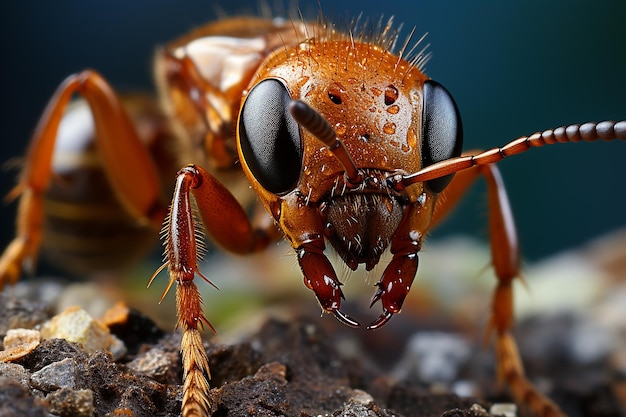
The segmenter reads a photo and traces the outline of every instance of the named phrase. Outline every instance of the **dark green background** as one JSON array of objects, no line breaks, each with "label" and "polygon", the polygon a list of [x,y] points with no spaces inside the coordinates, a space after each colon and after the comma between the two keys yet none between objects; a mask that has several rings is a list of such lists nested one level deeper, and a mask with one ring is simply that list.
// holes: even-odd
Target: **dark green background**
[{"label": "dark green background", "polygon": [[[433,56],[426,68],[427,74],[445,85],[454,95],[463,115],[466,148],[485,148],[500,145],[519,136],[568,123],[626,118],[626,1],[530,1],[518,2],[420,1],[392,0],[371,2],[321,1],[326,14],[345,17],[363,12],[364,17],[396,16],[396,22],[405,22],[405,35],[415,25],[417,37],[428,31],[427,42]],[[135,0],[98,2],[84,1],[43,2],[37,1],[8,1],[0,6],[2,98],[0,160],[22,154],[38,116],[58,83],[68,74],[89,67],[97,69],[118,88],[150,88],[152,48],[213,18],[215,6],[209,1],[169,1]],[[518,222],[525,255],[534,260],[625,226],[626,143],[580,143],[536,150],[500,163]],[[454,215],[432,238],[452,233],[464,233],[486,238],[485,190],[479,185]],[[12,232],[15,204],[0,210],[0,245],[5,246]],[[256,2],[227,1],[220,7],[230,13],[255,9]],[[13,183],[14,173],[1,172],[0,190],[3,195]],[[303,9],[316,11],[317,2],[301,3]]]}]

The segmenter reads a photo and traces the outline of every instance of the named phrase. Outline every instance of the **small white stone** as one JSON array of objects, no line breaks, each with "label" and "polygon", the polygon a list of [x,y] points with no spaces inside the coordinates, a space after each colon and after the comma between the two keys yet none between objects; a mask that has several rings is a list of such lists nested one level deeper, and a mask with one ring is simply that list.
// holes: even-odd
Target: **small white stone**
[{"label": "small white stone", "polygon": [[114,359],[118,359],[124,355],[125,349],[122,342],[109,332],[108,328],[93,318],[85,311],[79,307],[75,306],[67,309],[47,322],[42,326],[41,333],[42,337],[46,339],[61,338],[73,343],[80,343],[88,354],[100,349],[104,349],[109,351],[113,354]]},{"label": "small white stone", "polygon": [[496,403],[491,406],[490,410],[490,414],[495,415],[502,415],[506,417],[517,417],[517,406],[512,403]]}]

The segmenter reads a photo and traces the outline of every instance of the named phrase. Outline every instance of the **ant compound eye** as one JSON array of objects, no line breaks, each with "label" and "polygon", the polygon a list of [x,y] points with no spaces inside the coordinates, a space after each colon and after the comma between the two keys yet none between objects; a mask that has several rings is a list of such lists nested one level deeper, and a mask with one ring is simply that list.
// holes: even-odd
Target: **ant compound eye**
[{"label": "ant compound eye", "polygon": [[[448,91],[440,84],[432,80],[428,80],[424,82],[423,91],[422,145],[421,153],[422,168],[461,155],[463,136],[461,119],[457,106]],[[430,191],[437,193],[442,192],[452,179],[454,173],[446,176],[426,181],[426,185]]]},{"label": "ant compound eye", "polygon": [[277,79],[268,78],[255,85],[247,96],[240,112],[238,136],[242,155],[249,169],[257,181],[267,190],[275,194],[283,194],[293,189],[297,182],[300,175],[303,153],[303,149],[299,126],[289,113],[288,106],[291,101],[291,97],[284,83]]}]

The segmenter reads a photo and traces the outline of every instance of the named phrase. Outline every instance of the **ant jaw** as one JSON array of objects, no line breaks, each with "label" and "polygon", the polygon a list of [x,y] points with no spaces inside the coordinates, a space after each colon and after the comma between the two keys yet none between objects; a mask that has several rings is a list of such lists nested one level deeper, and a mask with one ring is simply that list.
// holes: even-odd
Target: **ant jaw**
[{"label": "ant jaw", "polygon": [[[337,320],[348,327],[357,328],[361,327],[360,323],[345,313],[344,313],[339,310],[332,310],[331,312]],[[394,313],[392,313],[384,309],[380,316],[366,327],[366,330],[375,330],[379,329],[385,325],[392,317]]]},{"label": "ant jaw", "polygon": [[390,312],[385,309],[383,309],[383,311],[378,318],[365,328],[368,330],[376,330],[380,328],[384,325],[390,320],[393,315],[394,314]]},{"label": "ant jaw", "polygon": [[[366,327],[367,330],[375,330],[380,328],[384,325],[390,320],[394,313],[388,311],[387,309],[383,308],[383,311],[376,320],[375,320]],[[382,285],[379,281],[376,285],[378,288],[376,292],[373,296],[370,303],[370,308],[378,301],[380,300],[384,292],[382,289]]]},{"label": "ant jaw", "polygon": [[355,320],[348,315],[344,313],[339,310],[333,310],[332,313],[338,321],[345,325],[346,325],[353,328],[357,328],[361,326],[360,323]]}]

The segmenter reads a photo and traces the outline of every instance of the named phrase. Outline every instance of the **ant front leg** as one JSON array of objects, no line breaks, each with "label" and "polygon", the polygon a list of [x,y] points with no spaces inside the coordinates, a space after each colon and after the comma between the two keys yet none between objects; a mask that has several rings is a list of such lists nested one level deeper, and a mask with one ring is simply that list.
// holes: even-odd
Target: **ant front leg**
[{"label": "ant front leg", "polygon": [[202,341],[200,331],[204,324],[214,330],[202,311],[202,298],[193,280],[197,275],[213,285],[198,269],[198,251],[204,243],[199,240],[198,234],[202,225],[197,223],[191,198],[193,194],[202,223],[215,242],[228,251],[240,254],[252,253],[266,247],[271,241],[276,229],[273,224],[266,224],[267,230],[254,228],[240,204],[226,188],[204,169],[195,165],[188,165],[178,172],[174,194],[169,215],[164,224],[166,262],[153,275],[148,285],[150,285],[158,273],[167,267],[169,272],[170,280],[161,298],[163,299],[174,282],[177,282],[177,326],[181,327],[183,336],[181,346],[184,374],[182,416],[208,415],[210,406],[208,396],[209,385],[207,379],[210,375],[207,356]]},{"label": "ant front leg", "polygon": [[441,221],[476,179],[481,175],[486,179],[488,194],[490,246],[494,271],[498,280],[494,294],[488,333],[494,332],[499,372],[500,377],[506,381],[516,401],[528,407],[535,415],[546,416],[565,417],[557,405],[537,390],[525,376],[517,345],[511,333],[514,322],[513,301],[513,280],[520,276],[520,262],[518,238],[513,216],[505,187],[498,169],[494,164],[486,164],[458,172],[440,197],[434,211],[432,221],[434,225]]}]

